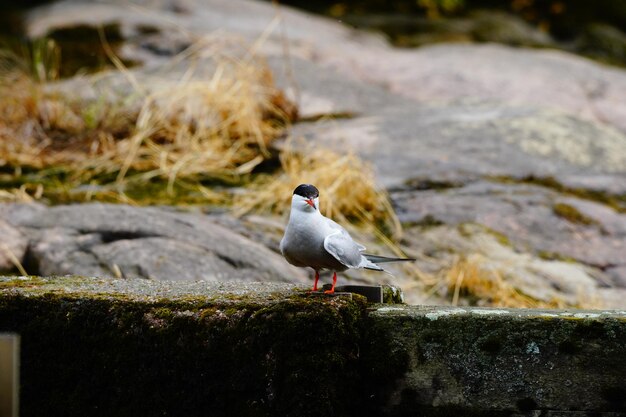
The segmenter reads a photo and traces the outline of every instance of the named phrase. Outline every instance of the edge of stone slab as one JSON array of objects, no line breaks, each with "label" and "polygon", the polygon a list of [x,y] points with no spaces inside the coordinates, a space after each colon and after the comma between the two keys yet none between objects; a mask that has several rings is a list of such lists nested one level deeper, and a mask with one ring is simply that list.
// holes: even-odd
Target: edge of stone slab
[{"label": "edge of stone slab", "polygon": [[0,293],[15,292],[29,296],[36,296],[51,293],[72,297],[118,298],[126,300],[152,302],[166,298],[175,301],[188,301],[192,299],[201,299],[207,301],[222,299],[226,300],[241,297],[258,301],[273,301],[288,297],[306,292],[304,287],[291,284],[276,282],[237,282],[179,281],[162,281],[138,279],[119,279],[77,276],[46,277],[32,276],[0,276]]},{"label": "edge of stone slab", "polygon": [[593,310],[571,309],[549,309],[478,307],[436,306],[406,305],[392,305],[388,306],[378,306],[374,308],[370,308],[370,315],[377,317],[391,316],[396,317],[425,318],[433,321],[458,316],[478,316],[488,318],[529,318],[552,319],[602,319],[609,318],[622,320],[626,321],[626,310],[613,310],[609,309]]},{"label": "edge of stone slab", "polygon": [[[310,292],[310,288],[299,285],[279,282],[244,282],[240,281],[222,282],[194,281],[164,281],[137,279],[117,279],[77,276],[45,277],[33,276],[0,276],[0,294],[12,291],[28,296],[35,296],[52,293],[74,298],[78,297],[120,299],[131,301],[153,302],[165,299],[172,301],[232,301],[243,300],[261,303],[290,299],[294,296],[312,296],[323,299],[330,299],[338,297],[345,297],[350,299],[354,296],[364,296],[358,291],[341,291],[331,295]],[[383,304],[396,304],[403,303],[402,289],[388,285],[379,286],[366,286],[380,289]]]}]

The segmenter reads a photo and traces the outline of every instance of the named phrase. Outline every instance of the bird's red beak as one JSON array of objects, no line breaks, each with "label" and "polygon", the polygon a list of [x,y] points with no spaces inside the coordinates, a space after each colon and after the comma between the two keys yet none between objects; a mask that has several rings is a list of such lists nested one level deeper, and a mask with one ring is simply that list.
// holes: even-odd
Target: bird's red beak
[{"label": "bird's red beak", "polygon": [[305,202],[309,205],[315,209],[316,207],[313,199],[305,199]]}]

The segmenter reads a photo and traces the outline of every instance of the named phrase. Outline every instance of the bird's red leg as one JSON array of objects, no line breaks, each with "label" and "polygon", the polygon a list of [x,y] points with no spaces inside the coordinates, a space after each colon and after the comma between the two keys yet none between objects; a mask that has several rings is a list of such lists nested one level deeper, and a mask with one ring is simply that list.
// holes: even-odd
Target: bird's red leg
[{"label": "bird's red leg", "polygon": [[317,291],[318,289],[318,285],[319,275],[319,271],[316,270],[315,273],[315,278],[314,285],[312,291]]},{"label": "bird's red leg", "polygon": [[333,277],[333,281],[331,289],[329,290],[324,291],[324,293],[329,294],[335,293],[334,292],[335,290],[335,286],[337,281],[337,276],[336,272],[334,272]]}]

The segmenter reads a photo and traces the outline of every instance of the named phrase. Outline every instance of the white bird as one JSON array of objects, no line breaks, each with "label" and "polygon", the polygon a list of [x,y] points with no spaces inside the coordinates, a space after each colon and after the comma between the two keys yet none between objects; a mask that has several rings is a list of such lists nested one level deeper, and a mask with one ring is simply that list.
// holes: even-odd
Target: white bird
[{"label": "white bird", "polygon": [[315,279],[313,291],[317,291],[320,270],[333,270],[333,281],[332,288],[324,293],[334,293],[337,279],[337,273],[349,269],[364,269],[384,271],[377,263],[416,260],[409,258],[393,258],[367,254],[363,253],[365,247],[355,242],[344,228],[332,220],[322,215],[319,210],[319,191],[315,186],[308,184],[301,184],[294,190],[291,203],[290,217],[283,237],[280,243],[281,253],[290,264],[300,267],[311,267],[315,272]]}]

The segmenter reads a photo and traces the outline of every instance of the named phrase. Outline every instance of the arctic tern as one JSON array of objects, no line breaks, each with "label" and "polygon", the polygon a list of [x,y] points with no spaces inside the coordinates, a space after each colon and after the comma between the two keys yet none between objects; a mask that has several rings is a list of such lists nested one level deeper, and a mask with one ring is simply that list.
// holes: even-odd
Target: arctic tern
[{"label": "arctic tern", "polygon": [[280,243],[281,253],[290,264],[300,267],[311,267],[315,272],[315,282],[312,290],[317,291],[320,270],[333,270],[333,281],[331,289],[324,292],[330,294],[334,293],[337,280],[337,273],[350,269],[364,269],[380,271],[385,271],[378,263],[405,261],[415,261],[411,258],[396,258],[373,255],[363,253],[365,247],[355,242],[346,230],[336,222],[322,215],[319,210],[319,191],[315,186],[308,184],[301,184],[294,190],[291,203],[290,217],[283,237]]}]

